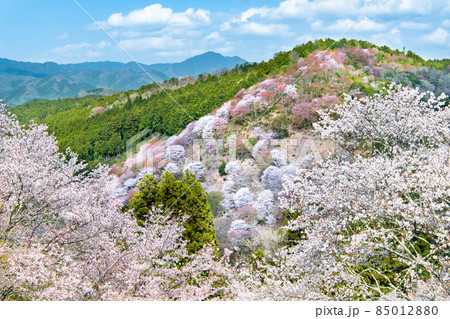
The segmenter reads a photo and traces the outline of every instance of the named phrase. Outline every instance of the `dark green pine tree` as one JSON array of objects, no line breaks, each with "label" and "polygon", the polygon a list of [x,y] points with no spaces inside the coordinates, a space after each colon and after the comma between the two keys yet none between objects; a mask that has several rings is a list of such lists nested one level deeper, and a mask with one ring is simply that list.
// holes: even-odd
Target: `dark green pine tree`
[{"label": "dark green pine tree", "polygon": [[129,112],[126,117],[124,125],[125,137],[128,138],[129,138],[135,135],[139,130],[139,120],[135,113],[133,112]]},{"label": "dark green pine tree", "polygon": [[176,179],[171,173],[167,172],[161,177],[160,183],[151,175],[147,175],[138,185],[139,190],[133,197],[129,206],[129,210],[133,209],[135,217],[141,225],[146,219],[150,208],[161,206],[169,211],[174,217],[190,216],[184,224],[185,230],[182,238],[188,241],[187,246],[188,251],[192,253],[198,251],[206,244],[212,244],[214,248],[218,248],[218,241],[215,234],[215,230],[212,212],[207,200],[207,196],[203,188],[192,173],[186,170],[180,179]]}]

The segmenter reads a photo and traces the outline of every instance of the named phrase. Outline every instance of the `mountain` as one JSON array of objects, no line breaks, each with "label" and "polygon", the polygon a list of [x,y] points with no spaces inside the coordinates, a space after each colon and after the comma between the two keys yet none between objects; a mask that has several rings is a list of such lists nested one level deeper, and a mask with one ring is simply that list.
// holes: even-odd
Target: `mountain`
[{"label": "mountain", "polygon": [[41,63],[22,62],[6,59],[0,59],[0,95],[11,107],[35,99],[54,99],[78,96],[82,92],[103,88],[108,89],[102,92],[126,91],[134,89],[153,82],[146,72],[150,74],[157,82],[162,82],[173,77],[196,75],[203,73],[209,73],[223,69],[233,68],[238,64],[246,63],[240,57],[225,57],[215,52],[209,52],[178,63],[170,63],[147,65],[141,64],[142,68],[133,62],[126,63],[114,62],[90,62],[75,64],[59,64],[51,62]]},{"label": "mountain", "polygon": [[170,77],[179,77],[183,75],[190,75],[194,76],[203,73],[211,73],[223,69],[230,69],[239,64],[247,62],[241,58],[236,56],[232,57],[225,57],[217,53],[209,51],[205,53],[188,59],[179,63],[166,63],[154,64],[146,67],[152,70],[161,72]]},{"label": "mountain", "polygon": [[157,71],[162,73],[169,78],[184,76],[196,76],[203,73],[211,73],[225,69],[230,69],[235,67],[236,65],[245,63],[247,61],[237,56],[227,57],[215,52],[209,51],[206,53],[189,58],[181,62],[175,63],[160,63],[147,65],[143,64],[138,65],[133,62],[124,63],[114,62],[89,62],[77,64],[67,64],[66,67],[72,71],[78,71],[84,69],[107,70],[121,70],[128,69],[140,73],[143,67],[147,71]]},{"label": "mountain", "polygon": [[[145,72],[137,72],[126,67],[126,64],[120,63],[112,63],[108,62],[91,64],[71,65],[62,65],[50,62],[46,63],[37,63],[21,62],[5,59],[0,59],[0,94],[10,106],[21,104],[34,99],[56,99],[61,98],[74,97],[82,92],[100,88],[106,88],[116,91],[124,91],[134,89],[153,82]],[[155,71],[148,71],[160,82],[169,78],[162,73]]]}]

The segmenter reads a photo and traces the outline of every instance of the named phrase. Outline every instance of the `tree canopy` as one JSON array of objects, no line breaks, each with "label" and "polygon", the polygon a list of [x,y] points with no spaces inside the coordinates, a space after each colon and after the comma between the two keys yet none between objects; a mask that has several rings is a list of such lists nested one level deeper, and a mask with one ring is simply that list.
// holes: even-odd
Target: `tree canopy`
[{"label": "tree canopy", "polygon": [[149,208],[154,207],[161,207],[166,210],[170,211],[170,215],[180,219],[187,218],[184,224],[185,230],[182,237],[188,241],[187,246],[188,251],[192,252],[196,252],[207,244],[218,248],[218,241],[215,235],[215,231],[212,212],[207,200],[207,196],[201,184],[196,180],[194,175],[187,169],[179,179],[175,178],[170,172],[165,172],[159,183],[154,176],[148,175],[137,185],[139,191],[133,196],[128,209],[132,211],[140,224],[145,224],[148,216]]}]

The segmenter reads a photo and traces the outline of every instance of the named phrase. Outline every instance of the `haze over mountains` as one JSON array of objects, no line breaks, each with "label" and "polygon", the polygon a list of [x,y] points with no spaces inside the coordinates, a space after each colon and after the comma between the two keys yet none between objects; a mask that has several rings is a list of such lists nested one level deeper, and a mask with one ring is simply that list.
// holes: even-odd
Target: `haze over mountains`
[{"label": "haze over mountains", "polygon": [[[0,95],[10,107],[21,104],[33,99],[53,99],[69,97],[82,96],[87,94],[108,95],[116,91],[132,90],[153,82],[151,78],[134,62],[125,63],[115,62],[90,62],[75,64],[59,64],[52,62],[40,63],[22,62],[6,59],[0,59]],[[140,64],[156,81],[161,82],[173,77],[188,76],[193,76],[203,73],[209,73],[223,69],[228,69],[247,61],[238,57],[226,57],[214,52],[207,52],[178,63],[161,63],[149,65]],[[103,91],[98,88],[105,88]]]}]

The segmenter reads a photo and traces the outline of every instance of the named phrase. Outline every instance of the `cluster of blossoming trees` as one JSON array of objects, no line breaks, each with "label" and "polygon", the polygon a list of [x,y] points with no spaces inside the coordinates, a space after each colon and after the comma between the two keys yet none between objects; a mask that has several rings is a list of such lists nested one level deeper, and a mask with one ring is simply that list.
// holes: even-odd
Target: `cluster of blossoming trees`
[{"label": "cluster of blossoming trees", "polygon": [[276,298],[290,299],[299,298],[366,299],[415,299],[436,300],[450,298],[450,217],[449,213],[450,197],[450,109],[445,106],[445,97],[436,98],[431,94],[421,94],[416,90],[399,87],[390,88],[384,95],[377,95],[359,100],[348,97],[345,102],[327,113],[322,112],[322,120],[314,126],[323,138],[331,139],[342,146],[351,154],[350,158],[334,158],[310,170],[299,170],[297,176],[286,179],[281,197],[282,206],[291,217],[288,229],[291,233],[297,233],[301,239],[292,247],[284,249],[275,258],[275,265],[261,263],[261,270],[253,280],[266,283],[255,292],[257,298],[269,298],[275,294]]},{"label": "cluster of blossoming trees", "polygon": [[[255,257],[250,263],[227,264],[227,253],[220,261],[209,246],[194,254],[189,254],[182,236],[184,221],[169,218],[157,208],[150,209],[147,225],[139,226],[131,215],[121,211],[119,203],[111,196],[115,182],[107,167],[100,166],[88,173],[72,152],[58,153],[56,139],[47,133],[45,127],[32,124],[25,128],[2,109],[0,116],[0,299],[102,300],[145,299],[178,300],[233,299],[256,300],[331,299],[338,300],[361,299],[450,299],[450,293],[450,155],[450,109],[445,106],[445,97],[436,98],[431,94],[420,94],[417,90],[395,86],[384,93],[361,99],[348,98],[329,112],[321,112],[321,120],[314,125],[323,138],[332,140],[347,151],[349,156],[335,156],[324,162],[298,169],[296,174],[284,177],[283,188],[278,194],[288,222],[283,229],[291,240],[278,251]],[[252,205],[254,197],[242,188],[233,200],[238,209]],[[271,210],[273,191],[254,205],[259,215],[264,216]],[[235,231],[246,231],[239,222],[235,224]],[[210,132],[206,122],[202,132]],[[233,166],[228,166],[228,173],[233,175]],[[228,181],[223,187],[236,187]],[[181,155],[174,149],[174,160]],[[266,184],[272,180],[268,171]]]},{"label": "cluster of blossoming trees", "polygon": [[206,247],[195,255],[189,255],[186,248],[186,242],[182,240],[183,220],[170,219],[157,208],[150,209],[147,219],[147,224],[140,228],[131,214],[122,212],[119,203],[112,195],[116,182],[106,166],[100,166],[89,172],[85,171],[86,164],[77,162],[77,156],[69,151],[65,154],[59,154],[56,139],[47,133],[44,126],[31,124],[26,129],[2,109],[0,115],[0,299],[93,300],[149,299],[158,300],[195,299],[200,300],[217,295],[228,295],[222,286],[215,284],[222,276],[221,271],[228,271],[215,257],[215,252],[210,248]]}]

